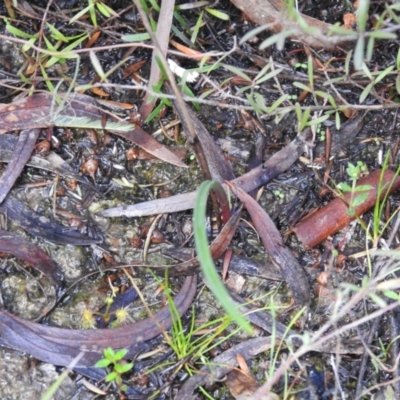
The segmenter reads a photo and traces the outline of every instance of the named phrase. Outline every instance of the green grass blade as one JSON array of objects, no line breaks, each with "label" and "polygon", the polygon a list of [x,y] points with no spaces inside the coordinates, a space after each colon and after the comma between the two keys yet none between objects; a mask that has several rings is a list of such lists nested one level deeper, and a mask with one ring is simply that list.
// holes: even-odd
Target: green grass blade
[{"label": "green grass blade", "polygon": [[217,273],[208,245],[207,233],[205,228],[206,208],[207,200],[210,190],[212,190],[226,196],[222,187],[219,183],[211,181],[204,181],[198,190],[194,212],[194,234],[196,251],[200,262],[201,267],[210,289],[221,305],[227,313],[232,318],[235,323],[251,334],[252,330],[249,323],[234,305],[226,289]]}]

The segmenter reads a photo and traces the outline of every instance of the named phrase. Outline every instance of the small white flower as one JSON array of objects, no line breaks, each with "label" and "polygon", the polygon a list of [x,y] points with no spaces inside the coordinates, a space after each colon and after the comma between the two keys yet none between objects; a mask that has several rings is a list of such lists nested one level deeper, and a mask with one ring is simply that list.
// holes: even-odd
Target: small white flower
[{"label": "small white flower", "polygon": [[168,63],[171,70],[177,76],[182,78],[185,73],[186,77],[186,81],[189,82],[195,82],[199,76],[199,73],[195,72],[196,71],[190,72],[189,72],[185,69],[181,67],[171,59],[167,59]]}]

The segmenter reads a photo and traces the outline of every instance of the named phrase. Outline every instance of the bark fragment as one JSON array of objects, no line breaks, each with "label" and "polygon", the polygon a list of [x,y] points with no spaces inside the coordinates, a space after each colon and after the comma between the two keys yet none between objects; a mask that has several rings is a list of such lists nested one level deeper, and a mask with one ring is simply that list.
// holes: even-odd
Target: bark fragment
[{"label": "bark fragment", "polygon": [[380,193],[379,199],[381,200],[385,197],[387,193],[392,193],[400,188],[400,178],[395,176],[395,172],[388,170],[384,172],[381,183],[381,191],[379,189],[382,170],[376,170],[357,182],[357,186],[366,185],[371,185],[373,189],[363,192],[356,192],[356,195],[363,193],[368,193],[368,197],[363,203],[356,207],[354,207],[355,215],[348,215],[349,208],[348,204],[351,199],[351,193],[345,193],[344,200],[340,198],[335,199],[319,210],[303,220],[295,227],[292,230],[303,244],[306,249],[310,249],[321,243],[329,236],[334,234],[346,226],[357,217],[363,214],[374,206]]}]

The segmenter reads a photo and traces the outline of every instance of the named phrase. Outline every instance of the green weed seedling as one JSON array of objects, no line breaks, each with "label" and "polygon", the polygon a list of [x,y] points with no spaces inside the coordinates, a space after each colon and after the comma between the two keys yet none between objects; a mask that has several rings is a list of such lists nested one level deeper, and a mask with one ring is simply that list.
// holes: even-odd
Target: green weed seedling
[{"label": "green weed seedling", "polygon": [[98,25],[96,13],[96,8],[104,17],[109,18],[113,15],[117,15],[115,11],[108,6],[107,6],[105,2],[98,1],[92,0],[88,0],[88,6],[83,9],[71,18],[69,22],[70,24],[78,20],[85,14],[88,12],[90,13],[90,16],[93,26],[97,27]]},{"label": "green weed seedling", "polygon": [[103,351],[104,358],[100,359],[95,365],[95,367],[100,368],[111,368],[111,372],[109,372],[105,378],[105,382],[111,382],[115,383],[120,391],[126,391],[127,387],[123,384],[122,377],[123,374],[130,371],[133,367],[133,363],[126,363],[123,359],[129,350],[123,349],[116,351],[109,347]]},{"label": "green weed seedling", "polygon": [[351,187],[348,183],[343,182],[337,185],[337,188],[342,192],[350,192],[351,194],[349,205],[348,214],[350,216],[355,216],[355,208],[363,203],[367,199],[368,195],[367,193],[359,193],[373,189],[372,185],[366,185],[356,186],[358,180],[362,174],[367,172],[367,167],[362,161],[358,161],[355,165],[349,162],[347,167],[346,172],[352,183]]},{"label": "green weed seedling", "polygon": [[[193,307],[190,322],[185,326],[173,300],[168,282],[167,270],[163,283],[156,275],[152,274],[163,288],[168,304],[173,323],[170,332],[162,332],[168,346],[174,351],[176,359],[157,365],[146,371],[147,374],[157,370],[169,368],[175,369],[173,375],[177,375],[178,371],[183,370],[191,377],[199,372],[199,368],[205,365],[212,371],[214,367],[218,366],[209,359],[209,353],[212,349],[221,345],[239,333],[243,327],[235,327],[230,330],[228,329],[231,325],[233,321],[231,316],[226,314],[196,326],[196,314]],[[211,400],[214,398],[202,387],[198,388],[206,398]],[[268,292],[261,298],[272,299],[274,292]],[[270,310],[270,301],[262,310]],[[157,392],[152,395],[157,397]]]},{"label": "green weed seedling", "polygon": [[[341,197],[343,198],[343,193],[347,192],[351,193],[348,212],[350,216],[355,216],[355,207],[359,206],[366,200],[369,195],[365,192],[372,189],[372,185],[363,185],[357,186],[357,182],[361,175],[367,171],[366,165],[359,160],[356,164],[348,163],[346,171],[352,183],[351,185],[344,182],[337,185],[335,185]],[[388,153],[382,166],[381,178],[377,190],[377,198],[374,209],[373,216],[371,239],[376,244],[379,238],[387,228],[390,222],[397,214],[398,210],[392,214],[388,220],[381,226],[381,217],[383,214],[385,205],[389,194],[388,187],[390,188],[393,184],[395,179],[399,176],[400,170],[400,166],[397,170],[392,180],[387,187],[387,185],[383,185],[382,181],[385,171],[387,171],[389,167],[389,153]],[[358,220],[367,233],[368,232],[368,228],[361,219],[357,217]],[[381,196],[384,190],[386,191],[386,196]]]},{"label": "green weed seedling", "polygon": [[[73,52],[82,42],[88,38],[88,34],[84,33],[71,36],[66,36],[52,25],[46,22],[46,26],[48,30],[47,35],[43,33],[43,40],[45,44],[45,50],[58,54],[50,57],[43,52],[40,56],[40,61],[39,65],[50,92],[54,93],[55,90],[45,70],[57,63],[64,64],[69,59],[79,59],[78,55],[73,53]],[[40,33],[30,34],[19,29],[14,26],[5,18],[6,28],[7,31],[18,38],[27,39],[27,43],[22,48],[22,52],[27,52],[35,42],[40,38]],[[33,70],[33,65],[27,69]]]}]

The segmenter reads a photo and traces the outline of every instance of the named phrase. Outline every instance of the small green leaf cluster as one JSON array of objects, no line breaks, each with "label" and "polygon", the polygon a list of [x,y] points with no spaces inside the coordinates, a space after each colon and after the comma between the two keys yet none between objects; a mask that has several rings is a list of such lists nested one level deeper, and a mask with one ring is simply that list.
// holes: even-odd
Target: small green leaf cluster
[{"label": "small green leaf cluster", "polygon": [[[45,68],[48,68],[56,63],[65,63],[66,59],[79,57],[75,54],[70,54],[70,52],[82,43],[89,36],[86,34],[80,34],[72,36],[66,36],[52,25],[48,23],[45,23],[50,33],[49,36],[43,35],[43,39],[46,44],[46,50],[58,53],[57,56],[53,56],[48,59],[46,54],[41,54],[42,61],[41,65]],[[28,42],[21,48],[24,52],[28,51],[31,47],[39,38],[40,33],[31,34],[23,31],[17,28],[10,23],[7,18],[3,18],[6,24],[6,30],[13,35],[20,38],[28,39]],[[69,43],[68,45],[60,50],[61,45]]]},{"label": "small green leaf cluster", "polygon": [[367,166],[362,161],[358,161],[355,165],[349,162],[347,166],[346,172],[352,182],[351,186],[344,182],[341,183],[336,187],[343,192],[347,192],[351,193],[351,199],[349,205],[348,213],[351,217],[355,215],[355,208],[359,206],[365,202],[368,197],[368,193],[367,192],[374,188],[370,185],[362,185],[356,186],[357,181],[363,174],[367,172]]},{"label": "small green leaf cluster", "polygon": [[274,195],[278,197],[279,199],[283,199],[285,198],[285,194],[278,189],[277,189],[273,191]]},{"label": "small green leaf cluster", "polygon": [[85,14],[89,12],[90,16],[93,26],[97,27],[98,25],[96,13],[96,8],[104,17],[109,18],[114,15],[115,16],[119,15],[116,12],[103,2],[96,0],[88,0],[88,6],[84,8],[70,19],[69,23],[72,23],[78,20]]},{"label": "small green leaf cluster", "polygon": [[[50,92],[55,94],[56,90],[46,71],[50,67],[57,63],[61,64],[65,64],[68,59],[77,59],[77,63],[79,64],[79,56],[73,52],[82,42],[88,38],[88,34],[84,33],[70,36],[66,36],[60,31],[52,25],[46,22],[47,32],[42,35],[45,46],[45,50],[48,52],[52,52],[53,55],[50,56],[44,52],[39,55],[39,60],[38,67],[40,68],[43,77]],[[27,39],[27,41],[22,47],[22,52],[28,52],[31,48],[38,41],[41,36],[39,32],[33,34],[25,32],[17,28],[10,23],[7,18],[3,18],[6,24],[6,30],[11,34],[19,38]],[[26,74],[28,75],[33,72],[37,65],[29,64]],[[30,83],[28,78],[22,75],[20,79],[26,83]]]},{"label": "small green leaf cluster", "polygon": [[106,382],[114,382],[118,387],[120,391],[126,391],[127,387],[123,384],[122,375],[127,372],[131,371],[133,367],[133,363],[127,363],[122,360],[126,355],[128,351],[124,349],[116,351],[109,347],[103,351],[104,358],[100,359],[95,365],[95,367],[100,368],[106,368],[111,367],[112,370],[107,375],[105,379]]}]

